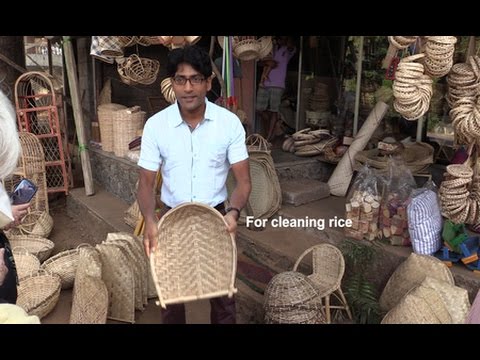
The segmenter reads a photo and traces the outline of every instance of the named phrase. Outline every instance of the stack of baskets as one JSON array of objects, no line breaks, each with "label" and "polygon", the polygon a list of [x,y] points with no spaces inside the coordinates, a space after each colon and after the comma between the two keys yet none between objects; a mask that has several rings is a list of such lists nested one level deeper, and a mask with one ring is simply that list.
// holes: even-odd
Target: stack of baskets
[{"label": "stack of baskets", "polygon": [[[249,198],[248,206],[241,211],[239,220],[239,224],[244,224],[247,216],[253,216],[256,218],[261,218],[268,219],[280,209],[282,201],[282,194],[278,177],[274,165],[273,160],[268,149],[268,143],[263,137],[258,134],[252,134],[246,140],[249,155],[250,173],[252,188]],[[230,172],[227,181],[227,188],[229,195],[232,193],[236,183],[232,172]]]},{"label": "stack of baskets", "polygon": [[311,128],[307,128],[302,130],[301,130],[292,135],[294,141],[295,155],[300,156],[311,156],[320,155],[324,153],[327,149],[336,145],[338,140],[338,139],[330,134],[329,130],[323,129],[315,130],[311,130]]}]

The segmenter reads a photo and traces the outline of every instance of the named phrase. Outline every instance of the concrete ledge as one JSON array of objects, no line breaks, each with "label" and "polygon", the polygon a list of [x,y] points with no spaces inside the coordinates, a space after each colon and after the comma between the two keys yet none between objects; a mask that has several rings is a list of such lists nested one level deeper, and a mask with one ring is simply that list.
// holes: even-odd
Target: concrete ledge
[{"label": "concrete ledge", "polygon": [[297,206],[321,199],[330,196],[330,189],[328,184],[317,180],[307,179],[298,179],[296,180],[284,180],[280,181],[280,185],[282,192],[282,199],[284,204],[290,204]]}]

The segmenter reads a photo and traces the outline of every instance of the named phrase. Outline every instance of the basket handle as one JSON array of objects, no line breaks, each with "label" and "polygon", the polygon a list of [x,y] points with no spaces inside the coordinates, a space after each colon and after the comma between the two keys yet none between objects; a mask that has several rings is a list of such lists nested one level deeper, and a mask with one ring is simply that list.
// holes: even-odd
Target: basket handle
[{"label": "basket handle", "polygon": [[[28,249],[23,246],[14,246],[16,247],[12,247],[12,252],[16,251],[18,249],[20,251],[24,251],[27,254],[31,254],[28,250]],[[22,252],[20,253],[23,254]]]},{"label": "basket handle", "polygon": [[269,150],[269,145],[268,141],[259,134],[255,133],[256,134],[252,134],[247,137],[245,142],[248,147],[258,149],[259,151],[263,151],[268,152]]}]

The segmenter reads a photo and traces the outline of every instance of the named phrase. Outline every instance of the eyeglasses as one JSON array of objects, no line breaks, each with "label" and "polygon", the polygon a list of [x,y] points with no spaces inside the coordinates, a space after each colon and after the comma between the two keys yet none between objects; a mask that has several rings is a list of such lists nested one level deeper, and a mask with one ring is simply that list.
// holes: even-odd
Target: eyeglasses
[{"label": "eyeglasses", "polygon": [[174,83],[177,85],[181,85],[182,86],[186,84],[188,80],[192,86],[202,84],[205,79],[204,77],[199,75],[196,75],[188,78],[183,76],[175,76],[172,78]]}]

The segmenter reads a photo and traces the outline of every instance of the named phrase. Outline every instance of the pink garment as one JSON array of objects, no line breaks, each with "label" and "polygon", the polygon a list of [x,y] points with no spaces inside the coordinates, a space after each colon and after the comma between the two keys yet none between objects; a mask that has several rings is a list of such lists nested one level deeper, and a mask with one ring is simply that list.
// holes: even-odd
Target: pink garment
[{"label": "pink garment", "polygon": [[274,87],[285,88],[285,83],[287,68],[288,63],[295,53],[296,49],[294,47],[290,52],[287,46],[282,46],[274,50],[273,58],[276,62],[277,66],[271,70],[267,78],[264,82],[264,87]]},{"label": "pink garment", "polygon": [[468,314],[465,321],[466,324],[480,324],[480,290],[477,294]]}]

